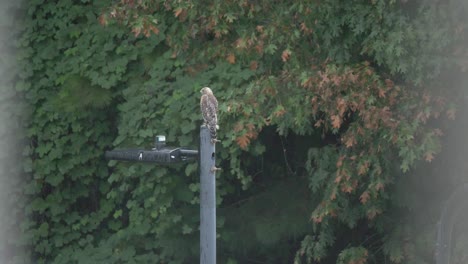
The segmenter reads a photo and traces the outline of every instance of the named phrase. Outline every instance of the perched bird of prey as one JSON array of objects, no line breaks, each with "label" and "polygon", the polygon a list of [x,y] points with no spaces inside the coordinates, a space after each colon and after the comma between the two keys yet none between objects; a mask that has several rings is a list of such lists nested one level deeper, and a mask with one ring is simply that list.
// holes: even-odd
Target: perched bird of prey
[{"label": "perched bird of prey", "polygon": [[218,107],[218,102],[212,91],[209,87],[205,87],[200,90],[202,95],[200,102],[200,106],[205,126],[210,130],[211,140],[213,144],[217,142],[217,129],[219,129],[217,117]]}]

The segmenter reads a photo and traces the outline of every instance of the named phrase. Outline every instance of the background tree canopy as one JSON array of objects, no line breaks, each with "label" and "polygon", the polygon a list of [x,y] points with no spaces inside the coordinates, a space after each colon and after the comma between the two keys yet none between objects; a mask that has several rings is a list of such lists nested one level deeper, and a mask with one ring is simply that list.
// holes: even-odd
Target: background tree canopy
[{"label": "background tree canopy", "polygon": [[[323,1],[180,1],[176,0],[58,1],[29,0],[9,8],[20,28],[15,34],[19,67],[4,84],[15,98],[21,98],[27,105],[22,117],[24,127],[23,172],[14,172],[25,181],[11,183],[8,195],[18,198],[12,204],[13,211],[4,220],[20,236],[5,244],[14,263],[198,263],[199,180],[197,164],[184,164],[167,167],[144,164],[108,162],[103,159],[104,150],[137,146],[150,148],[155,134],[165,134],[170,144],[196,148],[201,120],[198,103],[200,87],[211,86],[220,103],[219,166],[224,170],[217,176],[218,214],[218,263],[431,263],[440,204],[454,186],[466,181],[465,159],[453,160],[449,149],[459,149],[459,157],[465,153],[449,127],[464,128],[466,123],[458,117],[464,110],[468,61],[466,3],[462,1],[329,0]],[[437,157],[443,147],[445,155]]]}]

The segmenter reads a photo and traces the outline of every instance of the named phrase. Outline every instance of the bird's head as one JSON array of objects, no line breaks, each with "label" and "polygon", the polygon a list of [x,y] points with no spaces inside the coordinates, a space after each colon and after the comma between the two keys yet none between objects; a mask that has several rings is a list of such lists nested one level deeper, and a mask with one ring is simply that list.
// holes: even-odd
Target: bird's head
[{"label": "bird's head", "polygon": [[213,94],[211,89],[209,87],[205,87],[201,89],[200,92],[200,93],[205,94]]}]

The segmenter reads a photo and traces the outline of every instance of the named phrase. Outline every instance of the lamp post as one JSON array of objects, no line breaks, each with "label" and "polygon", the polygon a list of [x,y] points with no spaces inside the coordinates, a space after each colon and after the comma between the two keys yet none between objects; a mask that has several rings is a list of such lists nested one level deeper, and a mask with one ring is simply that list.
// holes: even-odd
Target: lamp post
[{"label": "lamp post", "polygon": [[154,148],[150,150],[141,149],[137,148],[133,149],[118,149],[105,152],[105,158],[111,160],[130,161],[155,163],[164,165],[174,163],[195,161],[198,157],[200,170],[200,264],[216,264],[216,203],[215,172],[213,169],[215,166],[215,144],[211,144],[211,138],[209,129],[204,126],[200,126],[200,151],[176,147],[172,147],[166,146],[166,138],[162,135],[155,136]]}]

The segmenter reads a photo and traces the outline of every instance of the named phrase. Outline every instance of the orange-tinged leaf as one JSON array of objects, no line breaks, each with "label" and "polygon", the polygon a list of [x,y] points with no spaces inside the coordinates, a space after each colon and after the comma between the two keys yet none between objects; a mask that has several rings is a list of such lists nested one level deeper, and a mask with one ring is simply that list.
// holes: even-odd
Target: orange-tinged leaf
[{"label": "orange-tinged leaf", "polygon": [[183,12],[183,9],[182,8],[178,8],[174,10],[174,14],[176,18],[177,17]]},{"label": "orange-tinged leaf", "polygon": [[154,25],[150,26],[150,30],[155,34],[157,35],[159,33],[159,29],[155,26]]},{"label": "orange-tinged leaf", "polygon": [[378,91],[378,97],[381,98],[385,98],[385,93],[386,93],[384,89],[379,88]]},{"label": "orange-tinged leaf", "polygon": [[343,184],[341,187],[342,192],[347,193],[351,193],[353,190],[352,186],[346,185]]},{"label": "orange-tinged leaf", "polygon": [[302,30],[305,34],[309,34],[313,32],[313,30],[307,27],[308,26],[304,23],[306,22],[302,22],[300,25],[301,32]]},{"label": "orange-tinged leaf", "polygon": [[342,80],[340,76],[339,75],[335,75],[330,78],[332,82],[333,82],[335,86],[340,86]]},{"label": "orange-tinged leaf", "polygon": [[359,165],[358,170],[358,175],[363,175],[368,171],[369,165],[370,165],[368,161],[365,162]]},{"label": "orange-tinged leaf", "polygon": [[287,111],[283,108],[284,109],[280,109],[275,112],[274,111],[274,116],[279,117],[283,116],[286,112]]},{"label": "orange-tinged leaf", "polygon": [[355,137],[352,135],[348,135],[344,143],[347,148],[349,148],[356,144],[357,143]]},{"label": "orange-tinged leaf", "polygon": [[384,188],[384,184],[380,182],[376,184],[375,188],[378,192],[378,190],[383,190]]},{"label": "orange-tinged leaf", "polygon": [[317,121],[314,125],[314,126],[318,128],[319,127],[320,127],[323,122],[324,121],[320,119],[320,120]]},{"label": "orange-tinged leaf", "polygon": [[289,50],[284,50],[282,53],[281,57],[283,62],[285,62],[289,60],[291,53]]},{"label": "orange-tinged leaf", "polygon": [[362,204],[368,203],[366,202],[368,201],[370,197],[369,192],[366,191],[362,193],[360,197],[360,200]]},{"label": "orange-tinged leaf", "polygon": [[433,152],[431,151],[427,152],[425,155],[425,159],[427,162],[431,162],[434,158]]},{"label": "orange-tinged leaf", "polygon": [[343,176],[337,176],[334,181],[335,183],[339,183],[341,181],[342,177]]},{"label": "orange-tinged leaf", "polygon": [[339,98],[337,101],[336,105],[338,112],[339,110],[339,115],[342,116],[346,110],[347,106],[346,100],[342,98]]},{"label": "orange-tinged leaf", "polygon": [[247,148],[250,143],[250,139],[247,134],[243,134],[245,135],[236,138],[236,141],[240,148],[245,149],[243,150],[247,149]]},{"label": "orange-tinged leaf", "polygon": [[226,60],[231,64],[235,64],[236,60],[236,58],[234,54],[230,53],[227,57]]},{"label": "orange-tinged leaf", "polygon": [[336,129],[340,128],[342,122],[341,117],[337,115],[333,115],[332,117],[331,115],[332,124],[333,128],[337,128]]},{"label": "orange-tinged leaf", "polygon": [[336,162],[336,167],[339,168],[343,165],[344,156],[340,156],[338,159],[337,164]]}]

